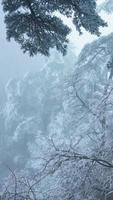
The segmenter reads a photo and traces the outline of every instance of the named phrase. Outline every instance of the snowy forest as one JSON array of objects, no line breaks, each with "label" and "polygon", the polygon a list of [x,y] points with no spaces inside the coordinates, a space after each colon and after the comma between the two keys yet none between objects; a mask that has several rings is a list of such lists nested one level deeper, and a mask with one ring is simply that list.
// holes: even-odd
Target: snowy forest
[{"label": "snowy forest", "polygon": [[[27,70],[25,74],[23,68],[23,74],[20,76],[13,74],[0,88],[0,193],[0,200],[113,200],[113,17],[113,0],[20,0],[1,0],[1,8],[3,13],[6,35],[6,39],[10,41],[9,46],[12,46],[12,40],[17,44],[22,54],[27,55],[31,60],[35,57],[40,60],[36,64],[37,70],[33,71]],[[83,37],[83,44],[75,43],[70,40],[73,27],[75,28],[74,37],[78,34],[78,40]],[[17,63],[22,59],[17,56]],[[7,55],[5,52],[5,58],[7,61]],[[89,35],[84,38],[84,34]]]}]

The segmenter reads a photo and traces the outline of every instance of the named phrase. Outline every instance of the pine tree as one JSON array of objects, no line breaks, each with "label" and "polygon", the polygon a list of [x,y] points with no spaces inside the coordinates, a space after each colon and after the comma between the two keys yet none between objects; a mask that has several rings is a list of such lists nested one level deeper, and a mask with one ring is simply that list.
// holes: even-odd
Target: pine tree
[{"label": "pine tree", "polygon": [[67,37],[70,32],[70,28],[66,25],[64,25],[63,21],[53,13],[58,12],[69,18],[72,18],[74,24],[77,30],[81,33],[83,28],[93,34],[100,35],[99,28],[100,26],[104,27],[106,24],[100,17],[96,12],[96,1],[94,0],[36,0],[2,0],[3,8],[5,15],[5,19],[7,34],[7,39],[9,40],[12,38],[19,43],[24,52],[28,52],[32,56],[38,53],[45,55],[49,55],[49,49],[54,47],[62,53],[65,54],[66,52],[68,40]]}]

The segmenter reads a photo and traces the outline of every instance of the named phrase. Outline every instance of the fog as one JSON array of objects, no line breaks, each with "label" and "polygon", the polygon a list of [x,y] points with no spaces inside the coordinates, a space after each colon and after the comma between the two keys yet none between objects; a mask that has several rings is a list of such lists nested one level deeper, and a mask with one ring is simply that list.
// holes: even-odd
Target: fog
[{"label": "fog", "polygon": [[[4,14],[2,10],[2,6],[0,6],[0,27],[1,32],[0,37],[0,53],[1,51],[0,58],[0,90],[4,97],[4,87],[10,78],[18,78],[23,77],[25,73],[30,72],[36,72],[40,70],[48,60],[49,58],[46,57],[39,54],[33,57],[29,57],[29,55],[28,54],[24,54],[20,48],[20,47],[15,41],[11,40],[9,43],[6,39],[6,31],[4,21]],[[84,45],[93,41],[98,38],[97,36],[93,35],[92,35],[84,30],[83,31],[83,35],[79,35],[71,21],[72,20],[66,20],[68,19],[62,16],[61,15],[62,20],[71,27],[72,31],[70,35],[69,36],[70,43],[72,43],[74,48],[75,54],[75,55],[79,55],[80,52],[84,46]],[[107,35],[113,31],[112,20],[113,22],[113,14],[106,14],[105,12],[101,12],[101,15],[103,19],[108,22],[108,27],[101,28],[101,33],[102,36]],[[104,1],[102,0],[98,0],[98,4]]]},{"label": "fog", "polygon": [[[23,76],[26,72],[31,71],[35,72],[39,70],[44,64],[47,60],[48,58],[45,57],[41,55],[37,55],[33,57],[29,57],[29,55],[23,53],[19,46],[15,41],[11,40],[11,42],[8,42],[6,39],[6,33],[4,21],[4,14],[2,10],[2,6],[0,6],[0,27],[1,32],[0,37],[0,53],[1,51],[0,58],[0,81],[1,85],[4,85],[10,78],[15,77],[19,77]],[[72,25],[71,20],[68,20],[64,17],[62,17],[62,18],[66,24],[68,24],[72,29],[72,31],[70,35],[69,36],[70,42],[74,44],[72,45],[75,46],[75,53],[78,55],[85,44],[91,42],[96,39],[97,39],[97,36],[92,35],[89,33],[83,30],[83,34],[81,37],[79,34],[76,30],[74,26]],[[102,35],[106,35],[111,32],[112,32],[112,23],[113,15],[108,15],[104,13],[101,13],[102,18],[106,20],[108,22],[109,26],[110,27],[108,27],[101,29]],[[102,2],[103,1],[99,0],[98,2]]]},{"label": "fog", "polygon": [[[80,3],[75,4],[76,8],[74,12],[73,5],[74,1],[70,1],[70,8],[72,8],[72,12],[82,25],[82,36],[77,32],[75,27],[72,23],[72,19],[67,18],[58,13],[59,7],[68,14],[69,1],[65,1],[66,5],[60,5],[58,0],[58,9],[55,2],[52,4],[57,8],[54,14],[61,18],[65,24],[69,26],[72,30],[68,37],[69,41],[67,53],[66,57],[54,49],[50,50],[50,56],[46,57],[39,54],[33,57],[23,53],[18,44],[12,40],[9,43],[6,39],[6,30],[4,22],[4,14],[0,6],[0,25],[1,29],[0,42],[0,146],[0,199],[29,200],[45,199],[54,200],[64,200],[68,199],[75,200],[101,200],[99,199],[108,200],[110,194],[112,194],[111,200],[113,197],[113,177],[112,173],[113,165],[113,23],[113,0],[108,0],[103,4],[97,7],[99,15],[108,23],[108,27],[100,28],[101,36],[91,35],[92,32],[98,31],[98,23],[103,27],[103,22],[95,12],[95,0],[80,0]],[[30,43],[35,42],[42,36],[46,39],[44,43],[40,41],[38,47],[42,46],[40,51],[46,52],[46,48],[55,42],[57,48],[62,46],[64,32],[60,32],[61,24],[52,18],[48,18],[49,11],[52,17],[50,0],[45,1],[3,0],[4,6],[9,6],[10,20],[8,24],[12,33],[14,28],[17,28],[19,34],[25,31],[29,31]],[[31,12],[30,18],[25,12],[19,15],[22,7],[22,12],[29,8]],[[13,18],[12,8],[21,9],[14,12],[18,18]],[[44,16],[46,8],[48,8],[47,16]],[[97,0],[98,4],[106,0]],[[27,23],[29,24],[28,28],[22,25]],[[23,19],[18,27],[18,20]],[[42,7],[45,6],[44,2],[47,2],[47,7]],[[38,15],[42,25],[37,19]],[[90,32],[85,32],[84,27]],[[15,38],[17,33],[14,29]],[[49,19],[52,19],[50,24]],[[76,27],[80,26],[77,23]],[[28,44],[27,48],[31,47]],[[57,26],[58,32],[56,30]]]},{"label": "fog", "polygon": [[46,58],[44,56],[38,55],[32,58],[28,55],[23,53],[20,48],[18,44],[16,44],[13,40],[10,42],[9,43],[6,39],[5,27],[4,20],[4,16],[1,6],[0,8],[0,31],[0,52],[0,80],[1,84],[3,84],[7,82],[10,78],[15,77],[19,77],[26,73],[28,71],[38,71],[41,66],[45,63]]}]

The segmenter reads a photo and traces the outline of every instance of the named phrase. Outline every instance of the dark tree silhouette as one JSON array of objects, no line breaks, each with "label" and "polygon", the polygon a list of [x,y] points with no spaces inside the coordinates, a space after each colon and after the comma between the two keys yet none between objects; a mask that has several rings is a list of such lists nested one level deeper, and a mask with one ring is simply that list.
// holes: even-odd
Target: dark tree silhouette
[{"label": "dark tree silhouette", "polygon": [[69,18],[72,18],[74,24],[79,33],[82,33],[82,27],[88,31],[92,34],[100,35],[99,28],[100,26],[104,27],[106,24],[100,17],[96,12],[96,0],[2,0],[3,9],[5,13],[5,19],[7,34],[7,39],[9,40],[12,38],[19,43],[24,52],[28,52],[32,56],[38,53],[48,56],[49,54],[49,49],[54,47],[62,53],[65,54],[66,52],[68,40],[67,37],[70,32],[70,28],[64,24],[62,20],[53,13],[58,12]]}]

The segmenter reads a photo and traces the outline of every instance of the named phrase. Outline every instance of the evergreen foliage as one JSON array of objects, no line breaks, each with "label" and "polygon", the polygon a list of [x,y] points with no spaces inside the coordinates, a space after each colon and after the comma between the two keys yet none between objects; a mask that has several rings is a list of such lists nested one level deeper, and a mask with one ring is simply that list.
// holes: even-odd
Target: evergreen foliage
[{"label": "evergreen foliage", "polygon": [[79,33],[82,33],[82,27],[88,31],[92,34],[100,35],[99,28],[100,26],[104,27],[106,24],[100,17],[96,12],[96,1],[94,0],[36,0],[2,0],[3,8],[5,15],[5,19],[7,34],[7,39],[9,40],[12,38],[19,43],[24,52],[28,52],[32,56],[38,53],[48,56],[49,54],[49,49],[54,47],[65,55],[68,41],[67,37],[70,32],[70,28],[66,25],[64,25],[63,21],[58,17],[54,15],[55,12],[59,12],[69,18],[72,18],[74,24]]}]

